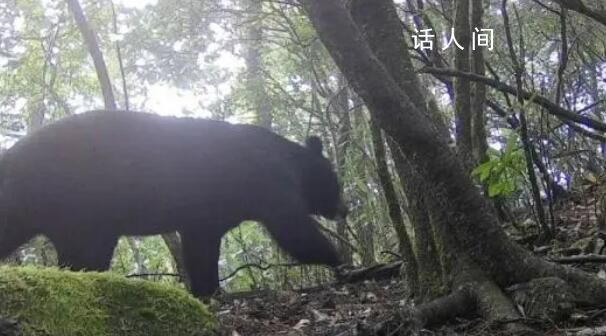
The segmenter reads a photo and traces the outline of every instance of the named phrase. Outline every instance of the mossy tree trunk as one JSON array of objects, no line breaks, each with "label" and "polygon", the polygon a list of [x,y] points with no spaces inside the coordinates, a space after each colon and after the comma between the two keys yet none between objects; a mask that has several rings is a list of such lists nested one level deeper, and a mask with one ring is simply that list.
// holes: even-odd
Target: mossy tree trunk
[{"label": "mossy tree trunk", "polygon": [[[367,17],[366,26],[356,25],[349,12],[339,0],[301,0],[318,34],[338,66],[352,86],[364,101],[381,128],[392,138],[426,186],[425,191],[427,206],[445,255],[444,260],[458,271],[452,277],[451,288],[456,289],[466,285],[473,290],[479,309],[490,318],[506,318],[516,314],[512,304],[508,304],[503,289],[512,284],[529,281],[535,278],[554,276],[567,281],[574,296],[580,301],[591,304],[599,304],[606,301],[606,282],[584,272],[545,261],[512,242],[500,228],[494,212],[475,186],[460,160],[451,149],[439,126],[429,112],[436,111],[427,102],[426,95],[413,85],[415,79],[399,80],[402,72],[393,71],[371,44],[382,39],[366,39],[360,32],[360,26],[367,32],[372,28],[383,33],[389,32],[390,28],[385,26],[384,17],[371,14],[394,13],[393,2],[388,0],[377,0],[358,13]],[[414,77],[411,66],[407,71]]]},{"label": "mossy tree trunk", "polygon": [[[424,193],[423,180],[413,167],[412,162],[403,154],[395,141],[389,136],[389,146],[403,190],[406,196],[407,210],[414,232],[414,241],[408,241],[408,235],[399,234],[402,257],[407,260],[409,255],[417,260],[413,261],[406,260],[404,271],[407,275],[413,295],[417,294],[421,297],[434,297],[444,292],[446,285],[444,260],[440,257],[438,249],[440,244],[430,214],[430,209],[424,199],[429,196]],[[412,69],[412,61],[407,51],[408,46],[402,34],[400,22],[394,7],[386,5],[390,3],[382,0],[371,5],[361,0],[353,0],[350,8],[352,15],[358,26],[365,27],[363,33],[370,46],[391,74],[397,74],[394,78],[401,87],[411,90],[411,95],[423,99],[421,110],[432,120],[437,132],[444,138],[449,137],[446,125],[440,115],[435,101],[424,92],[418,78]],[[406,252],[406,246],[415,246],[414,252]],[[374,127],[378,127],[376,117],[371,116]],[[394,225],[400,225],[393,218]],[[374,24],[381,21],[381,25]],[[400,232],[397,226],[395,231]]]},{"label": "mossy tree trunk", "polygon": [[[455,134],[457,149],[462,158],[464,163],[471,165],[472,139],[472,121],[471,98],[471,86],[470,81],[464,78],[456,78],[454,83],[455,97]],[[470,0],[459,0],[455,2],[454,29],[450,38],[453,43],[449,46],[455,50],[455,65],[456,69],[466,72],[470,72],[470,53],[471,37],[469,11],[470,7]]]},{"label": "mossy tree trunk", "polygon": [[[333,129],[333,139],[335,146],[335,157],[337,173],[340,177],[344,176],[347,167],[348,157],[348,153],[351,143],[351,136],[352,128],[349,103],[350,99],[348,84],[343,76],[339,75],[337,79],[338,82],[337,87],[338,89],[329,100],[328,110],[333,112],[337,120],[337,124]],[[345,263],[349,264],[353,263],[353,252],[350,246],[339,240],[337,243],[337,248]],[[336,219],[336,229],[339,236],[347,239],[350,228],[346,217],[341,217]],[[332,117],[328,114],[325,119],[330,121]],[[332,126],[332,121],[328,123]]]},{"label": "mossy tree trunk", "polygon": [[381,128],[377,124],[373,117],[370,121],[370,128],[378,177],[382,187],[388,209],[388,213],[398,237],[399,243],[399,251],[403,260],[403,274],[406,278],[409,288],[412,293],[417,293],[419,289],[419,283],[417,259],[413,251],[412,242],[408,233],[398,199],[388,168],[386,154],[386,150]]},{"label": "mossy tree trunk", "polygon": [[[441,257],[439,240],[433,222],[436,218],[431,216],[428,204],[425,200],[426,195],[423,191],[424,185],[422,178],[416,171],[409,160],[405,156],[393,139],[390,139],[389,144],[399,179],[407,200],[407,213],[414,231],[414,255],[417,267],[416,274],[404,269],[407,279],[415,279],[418,284],[417,291],[410,293],[420,298],[432,298],[444,293],[447,288],[447,284],[445,262]],[[411,289],[416,288],[411,284]]]},{"label": "mossy tree trunk", "polygon": [[[472,131],[472,152],[474,165],[484,162],[488,159],[487,154],[488,145],[487,140],[485,127],[486,121],[484,110],[486,98],[486,86],[482,83],[472,83],[471,115]],[[486,71],[485,68],[484,48],[477,48],[472,52],[471,61],[471,67],[473,72],[484,77]],[[472,0],[471,19],[471,27],[483,27],[483,0]]]}]

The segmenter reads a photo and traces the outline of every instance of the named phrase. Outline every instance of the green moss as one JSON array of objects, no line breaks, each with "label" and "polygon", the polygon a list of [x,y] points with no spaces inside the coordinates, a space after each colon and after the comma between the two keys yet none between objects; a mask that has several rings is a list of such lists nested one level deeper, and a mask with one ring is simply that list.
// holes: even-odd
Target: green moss
[{"label": "green moss", "polygon": [[19,267],[2,266],[0,270],[0,317],[17,320],[24,335],[32,336],[47,335],[76,335],[87,336],[110,335],[169,335],[174,336],[215,335],[216,321],[204,306],[190,295],[182,290],[169,285],[129,279],[106,273],[80,272],[70,272],[53,268]]}]

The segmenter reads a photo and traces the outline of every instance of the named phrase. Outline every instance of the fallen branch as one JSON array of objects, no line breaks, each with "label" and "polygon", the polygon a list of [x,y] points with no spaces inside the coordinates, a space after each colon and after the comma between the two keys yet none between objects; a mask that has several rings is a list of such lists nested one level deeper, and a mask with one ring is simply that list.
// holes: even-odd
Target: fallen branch
[{"label": "fallen branch", "polygon": [[584,255],[579,255],[563,257],[549,258],[550,261],[562,264],[590,263],[606,263],[606,255],[592,254],[582,254]]},{"label": "fallen branch", "polygon": [[166,276],[183,278],[182,277],[180,274],[176,273],[135,273],[133,274],[126,275],[126,278],[143,277]]},{"label": "fallen branch", "polygon": [[265,266],[253,263],[250,263],[239,266],[236,269],[226,276],[220,279],[219,281],[224,281],[231,278],[237,274],[240,271],[244,269],[251,268],[255,268],[259,270],[264,271],[268,270],[274,267],[289,267],[300,266],[303,264],[299,263],[287,263],[271,264],[265,265]]}]

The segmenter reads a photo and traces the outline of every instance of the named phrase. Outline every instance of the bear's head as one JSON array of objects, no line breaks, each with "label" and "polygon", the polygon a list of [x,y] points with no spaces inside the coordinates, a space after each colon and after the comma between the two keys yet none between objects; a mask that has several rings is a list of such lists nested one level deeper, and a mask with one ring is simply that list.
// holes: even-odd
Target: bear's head
[{"label": "bear's head", "polygon": [[306,139],[305,146],[308,154],[306,160],[303,164],[304,170],[304,180],[303,187],[308,204],[310,213],[323,216],[329,219],[333,219],[340,215],[345,215],[344,206],[341,199],[341,193],[338,179],[329,160],[323,156],[323,146],[321,141],[318,137],[312,136]]}]

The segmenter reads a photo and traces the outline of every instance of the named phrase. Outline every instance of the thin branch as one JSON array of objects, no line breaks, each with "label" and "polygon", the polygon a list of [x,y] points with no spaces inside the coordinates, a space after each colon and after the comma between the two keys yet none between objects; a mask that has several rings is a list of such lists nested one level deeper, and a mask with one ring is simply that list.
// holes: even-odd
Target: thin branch
[{"label": "thin branch", "polygon": [[262,271],[265,271],[270,269],[274,267],[288,267],[303,266],[303,264],[299,263],[289,263],[269,264],[264,266],[254,263],[247,263],[236,268],[236,269],[226,276],[218,280],[220,281],[224,281],[229,279],[233,277],[240,271],[244,269],[256,268]]},{"label": "thin branch", "polygon": [[143,277],[162,276],[166,276],[183,278],[181,277],[183,276],[177,273],[133,273],[135,274],[130,274],[126,275],[126,278]]},{"label": "thin branch", "polygon": [[[602,132],[606,132],[606,124],[597,120],[577,114],[569,110],[556,105],[547,98],[538,94],[529,92],[522,90],[521,95],[520,96],[527,100],[531,101],[543,107],[551,114],[558,117],[576,122],[588,127]],[[473,81],[484,83],[500,91],[518,96],[518,90],[515,88],[505,83],[489,78],[475,74],[463,72],[453,69],[443,69],[424,67],[417,72],[444,76],[463,77]]]},{"label": "thin branch", "polygon": [[591,8],[585,5],[582,0],[551,0],[570,10],[577,12],[595,20],[596,21],[606,26],[606,11]]},{"label": "thin branch", "polygon": [[[124,100],[124,105],[125,103],[124,109],[128,111],[130,110],[128,93],[127,89],[126,76],[124,67],[123,62],[121,50],[119,41],[116,41],[115,44],[119,67],[121,75]],[[118,35],[117,18],[114,2],[110,1],[112,12],[112,18],[114,34]]]}]

